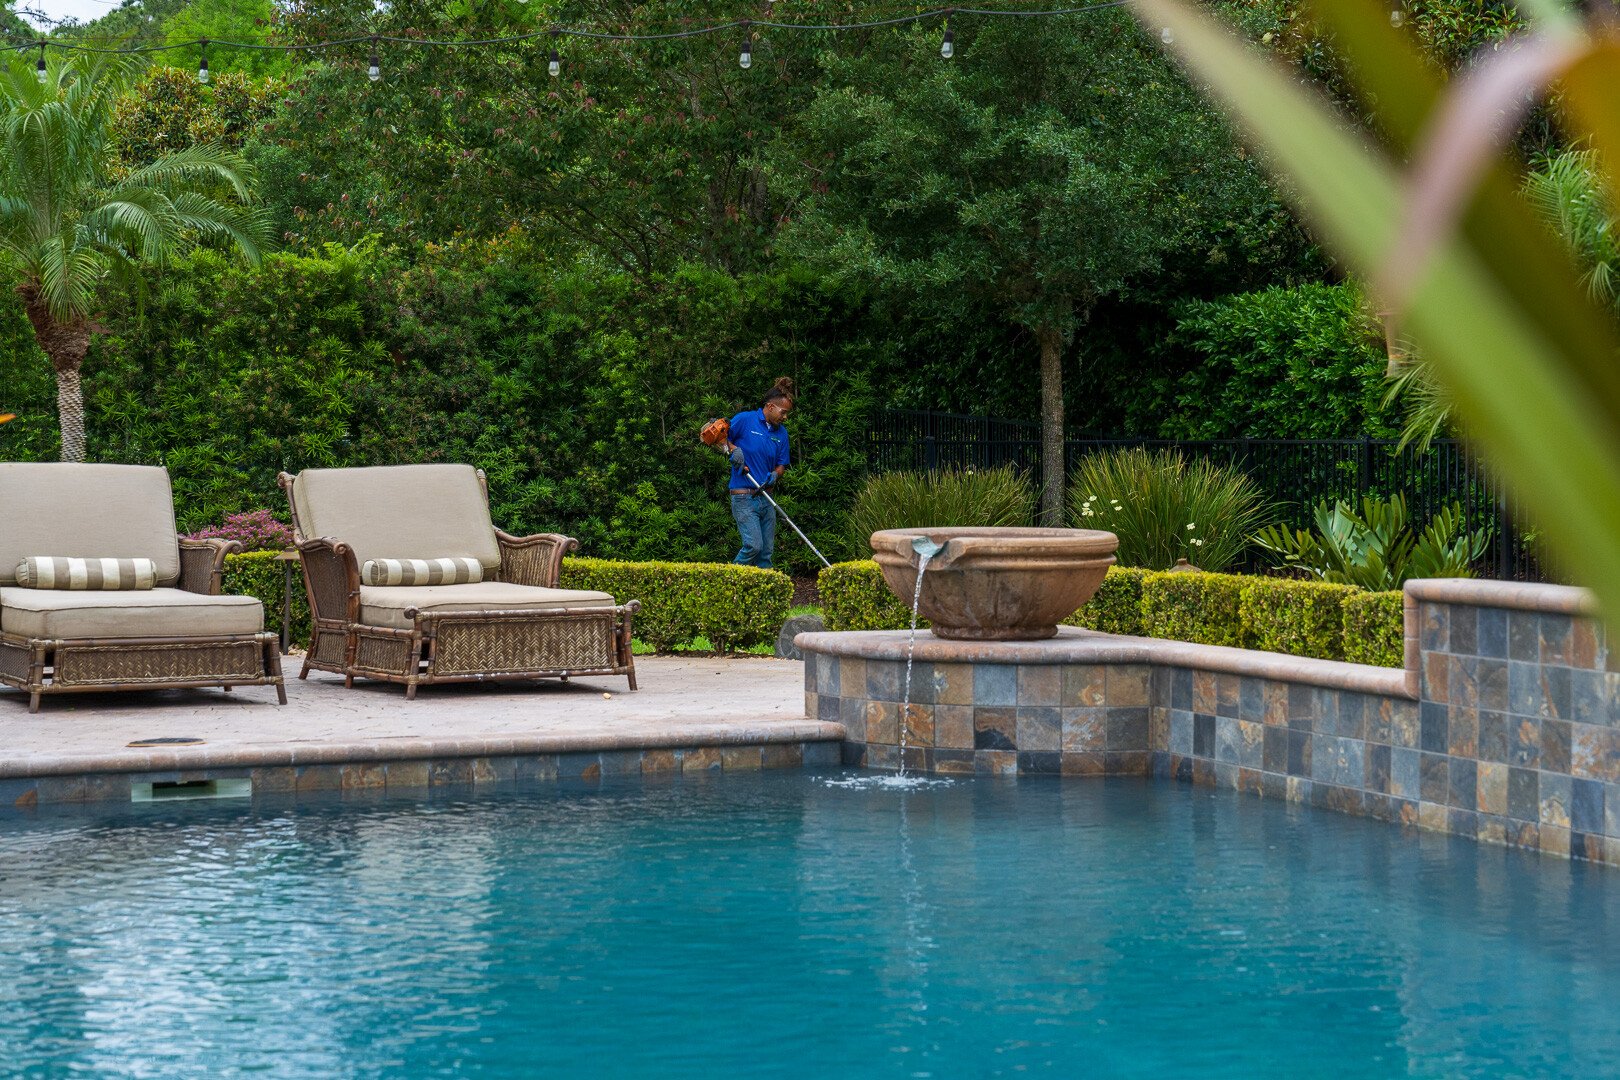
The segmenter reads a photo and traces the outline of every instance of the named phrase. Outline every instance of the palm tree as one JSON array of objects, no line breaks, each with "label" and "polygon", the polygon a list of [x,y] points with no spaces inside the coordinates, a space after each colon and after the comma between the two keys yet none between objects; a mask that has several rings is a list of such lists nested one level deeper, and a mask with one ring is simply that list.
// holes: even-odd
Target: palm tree
[{"label": "palm tree", "polygon": [[178,151],[115,180],[108,171],[112,162],[111,122],[118,97],[128,83],[128,65],[77,57],[49,69],[41,81],[32,69],[11,64],[0,75],[0,271],[15,281],[37,340],[56,372],[63,461],[85,460],[84,408],[80,372],[95,326],[91,317],[105,281],[139,291],[141,264],[158,265],[198,242],[224,242],[255,263],[267,230],[262,215],[251,208],[250,171],[239,155],[209,145]]}]

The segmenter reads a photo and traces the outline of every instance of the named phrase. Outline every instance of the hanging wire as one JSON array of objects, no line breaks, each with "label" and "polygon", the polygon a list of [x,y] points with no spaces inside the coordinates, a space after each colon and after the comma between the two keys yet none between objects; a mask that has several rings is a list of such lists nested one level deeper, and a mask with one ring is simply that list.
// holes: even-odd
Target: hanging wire
[{"label": "hanging wire", "polygon": [[[816,24],[768,20],[739,20],[670,32],[647,34],[612,33],[562,27],[509,36],[454,40],[429,39],[378,34],[360,34],[317,42],[298,44],[274,44],[200,39],[156,45],[111,48],[66,41],[43,41],[33,37],[23,44],[0,46],[0,52],[40,48],[42,57],[45,47],[103,55],[146,55],[197,46],[279,52],[314,52],[366,42],[384,42],[403,46],[457,48],[517,44],[546,37],[557,38],[563,36],[602,41],[632,43],[696,38],[740,29],[765,28],[774,30],[840,32],[898,26],[961,15],[972,15],[990,18],[1051,17],[1084,14],[1124,6],[1131,0],[1106,0],[1082,6],[1039,10],[985,9],[956,7],[934,9],[883,19],[852,23]],[[0,35],[15,40],[22,35],[0,30]]]}]

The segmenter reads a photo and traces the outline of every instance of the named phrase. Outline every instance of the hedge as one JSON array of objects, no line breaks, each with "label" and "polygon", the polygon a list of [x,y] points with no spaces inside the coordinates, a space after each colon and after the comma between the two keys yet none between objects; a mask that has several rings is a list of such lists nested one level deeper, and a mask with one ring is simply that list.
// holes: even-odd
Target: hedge
[{"label": "hedge", "polygon": [[1254,648],[1300,656],[1339,660],[1345,659],[1345,603],[1362,592],[1353,586],[1311,581],[1261,577],[1244,579],[1239,596],[1239,616],[1245,639]]},{"label": "hedge", "polygon": [[293,570],[291,640],[295,645],[308,646],[310,633],[310,612],[299,563],[283,564],[275,551],[256,551],[226,556],[224,568],[222,591],[229,594],[255,596],[265,605],[265,629],[280,633],[284,592],[284,567],[289,564]]},{"label": "hedge", "polygon": [[1384,592],[1359,592],[1345,598],[1343,612],[1344,658],[1349,661],[1388,667],[1403,667],[1404,661],[1403,593],[1397,591]]},{"label": "hedge", "polygon": [[1072,625],[1108,633],[1136,636],[1145,636],[1142,612],[1143,581],[1151,572],[1140,568],[1111,566],[1093,597],[1065,621],[1065,625]]},{"label": "hedge", "polygon": [[[585,558],[565,559],[560,587],[606,591],[621,602],[637,598],[642,606],[634,621],[634,636],[662,652],[701,636],[709,639],[717,651],[772,642],[789,613],[793,589],[791,579],[778,571],[723,564],[624,562]],[[265,604],[267,629],[279,632],[283,597],[283,564],[274,552],[253,552],[227,556],[223,587],[226,593],[255,596]],[[311,617],[301,575],[295,566],[292,609],[292,643],[308,646]]]},{"label": "hedge", "polygon": [[[1367,593],[1350,586],[1261,576],[1151,571],[1112,566],[1094,597],[1064,623],[1109,633],[1253,648],[1304,656],[1399,667],[1403,662],[1401,593]],[[829,630],[906,629],[910,610],[887,588],[875,561],[839,563],[820,572],[818,587]]]},{"label": "hedge", "polygon": [[1245,576],[1212,573],[1163,571],[1150,573],[1143,578],[1142,609],[1143,626],[1147,636],[1214,645],[1245,647],[1248,643],[1241,617],[1240,596]]},{"label": "hedge", "polygon": [[560,587],[610,592],[619,602],[638,599],[642,606],[634,621],[634,636],[657,650],[666,652],[701,635],[722,652],[774,641],[790,610],[793,593],[792,580],[780,571],[723,563],[632,562],[587,558],[564,559]]},{"label": "hedge", "polygon": [[[905,629],[910,626],[911,610],[887,586],[875,561],[869,559],[838,563],[823,569],[818,575],[817,588],[827,629],[836,631]],[[919,627],[928,625],[927,621],[919,619]]]}]

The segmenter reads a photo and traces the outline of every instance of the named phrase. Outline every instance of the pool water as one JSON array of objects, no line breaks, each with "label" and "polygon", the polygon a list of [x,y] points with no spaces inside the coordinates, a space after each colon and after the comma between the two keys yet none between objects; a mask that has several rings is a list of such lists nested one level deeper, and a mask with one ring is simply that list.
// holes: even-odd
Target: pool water
[{"label": "pool water", "polygon": [[1613,1075],[1620,1057],[1620,873],[1223,792],[1140,780],[980,779],[903,792],[830,786],[824,776],[786,772],[363,801],[167,803],[0,818],[0,1075],[359,1077],[602,1075],[1234,1077]]}]

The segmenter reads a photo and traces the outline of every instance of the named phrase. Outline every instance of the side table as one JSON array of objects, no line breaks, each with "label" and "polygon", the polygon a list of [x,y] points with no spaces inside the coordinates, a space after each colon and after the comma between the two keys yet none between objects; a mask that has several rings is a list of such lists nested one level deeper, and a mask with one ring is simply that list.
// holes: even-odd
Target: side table
[{"label": "side table", "polygon": [[281,551],[277,556],[283,566],[283,598],[280,637],[280,648],[283,655],[289,652],[291,641],[291,618],[290,614],[295,574],[301,570],[300,554],[295,548]]}]

